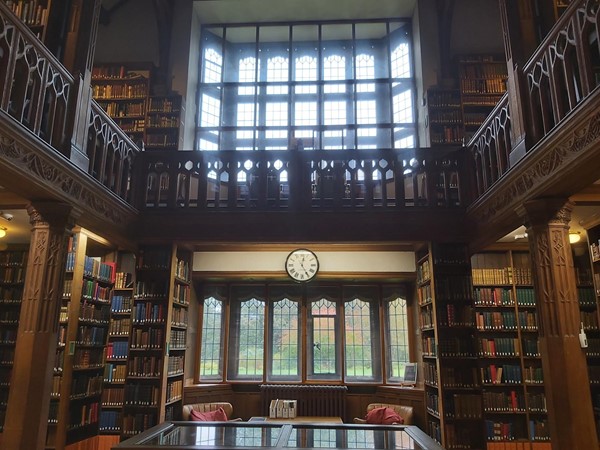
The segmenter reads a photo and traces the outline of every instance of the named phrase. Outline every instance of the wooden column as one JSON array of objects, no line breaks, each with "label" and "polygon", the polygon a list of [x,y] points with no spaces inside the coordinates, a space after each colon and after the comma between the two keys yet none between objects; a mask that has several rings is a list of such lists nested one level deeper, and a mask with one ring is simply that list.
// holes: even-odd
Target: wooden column
[{"label": "wooden column", "polygon": [[551,438],[553,450],[586,450],[598,448],[591,398],[587,365],[585,354],[579,343],[580,317],[574,268],[568,234],[573,204],[563,199],[541,199],[524,203],[519,212],[526,221],[532,259],[533,276],[539,325],[539,340]]},{"label": "wooden column", "polygon": [[20,317],[3,438],[3,450],[43,450],[45,445],[52,381],[52,371],[56,350],[59,315],[62,293],[62,283],[65,270],[67,238],[71,223],[71,206],[53,203],[37,203],[28,207],[32,229],[31,238]]}]

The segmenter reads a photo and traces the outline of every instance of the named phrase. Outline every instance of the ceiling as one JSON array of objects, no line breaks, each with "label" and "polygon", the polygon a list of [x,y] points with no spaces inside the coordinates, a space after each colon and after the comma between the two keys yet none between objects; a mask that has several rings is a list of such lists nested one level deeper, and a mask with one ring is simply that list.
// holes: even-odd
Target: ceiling
[{"label": "ceiling", "polygon": [[385,18],[403,18],[412,17],[417,0],[195,0],[195,8],[202,24],[285,22],[292,20],[296,22],[307,21],[348,20],[376,19]]}]

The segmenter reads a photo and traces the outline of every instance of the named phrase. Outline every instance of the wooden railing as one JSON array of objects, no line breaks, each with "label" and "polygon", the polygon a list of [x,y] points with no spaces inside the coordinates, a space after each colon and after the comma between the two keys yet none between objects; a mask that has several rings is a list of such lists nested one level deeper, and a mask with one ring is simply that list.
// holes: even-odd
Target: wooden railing
[{"label": "wooden railing", "polygon": [[[600,0],[574,0],[517,76],[525,80],[524,91],[526,95],[511,105],[519,107],[519,112],[524,119],[524,126],[526,134],[526,152],[530,151],[556,128],[600,83],[600,47],[599,30]],[[491,189],[494,184],[519,161],[509,163],[512,150],[517,143],[511,140],[511,116],[508,99],[505,95],[467,145],[475,163],[474,175],[476,187],[475,199]]]},{"label": "wooden railing", "polygon": [[89,159],[89,168],[88,173],[117,195],[128,202],[133,203],[131,186],[133,169],[133,160],[140,151],[136,145],[107,114],[93,99],[91,103],[86,153]]},{"label": "wooden railing", "polygon": [[466,186],[461,185],[464,152],[457,150],[415,149],[387,150],[232,151],[208,152],[143,152],[136,162],[140,171],[137,175],[146,184],[142,204],[137,206],[142,209],[235,210],[297,209],[301,210],[346,209],[394,209],[412,207],[445,208],[461,207]]},{"label": "wooden railing", "polygon": [[119,197],[131,203],[131,180],[133,160],[139,149],[100,108],[97,104],[83,104],[82,98],[91,97],[80,93],[91,87],[82,85],[82,81],[72,76],[23,22],[18,19],[4,3],[0,1],[0,109],[6,113],[67,159],[71,159],[77,111],[90,111],[87,137],[83,136],[86,148],[77,149],[89,158],[89,163],[82,167],[91,176]]},{"label": "wooden railing", "polygon": [[490,188],[509,168],[509,157],[512,147],[510,128],[510,117],[508,101],[508,96],[505,94],[479,129],[478,132],[471,141],[470,148],[474,161],[475,187],[475,195],[480,196]]}]

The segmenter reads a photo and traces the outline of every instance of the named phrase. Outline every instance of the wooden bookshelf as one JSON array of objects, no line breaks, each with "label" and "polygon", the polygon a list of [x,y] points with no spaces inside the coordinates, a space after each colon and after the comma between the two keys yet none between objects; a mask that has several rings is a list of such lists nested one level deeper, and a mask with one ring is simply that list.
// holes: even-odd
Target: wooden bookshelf
[{"label": "wooden bookshelf", "polygon": [[144,142],[144,136],[146,125],[146,116],[149,102],[151,69],[151,64],[138,65],[108,64],[94,67],[92,71],[92,81],[93,97],[106,112],[133,141],[140,144]]},{"label": "wooden bookshelf", "polygon": [[479,359],[482,383],[485,424],[488,450],[493,450],[500,445],[518,443],[528,448],[534,444],[549,444],[549,436],[545,396],[540,354],[538,348],[538,323],[534,292],[532,284],[531,262],[527,251],[506,250],[474,254],[471,259],[472,264]]},{"label": "wooden bookshelf", "polygon": [[49,14],[52,6],[52,0],[2,0],[21,21],[27,25],[40,40],[44,41]]},{"label": "wooden bookshelf", "polygon": [[462,116],[461,99],[460,90],[456,89],[447,89],[435,87],[428,89],[427,94],[428,122],[430,141],[431,145],[463,145],[464,129]]},{"label": "wooden bookshelf", "polygon": [[2,432],[6,413],[16,343],[25,276],[28,253],[27,247],[18,248],[13,246],[4,251],[0,251],[0,433]]},{"label": "wooden bookshelf", "polygon": [[[590,382],[591,397],[595,415],[596,429],[600,437],[600,335],[598,313],[598,300],[600,297],[600,225],[595,225],[587,230],[589,257],[591,267],[592,287],[594,295],[594,303],[582,300],[580,296],[580,308],[582,312],[581,320],[588,339],[588,347],[586,351],[588,362],[588,370]],[[576,260],[576,268],[579,267]]]},{"label": "wooden bookshelf", "polygon": [[110,322],[108,333],[108,343],[106,348],[104,374],[103,379],[104,383],[102,395],[102,408],[99,422],[99,432],[103,434],[120,436],[122,427],[122,411],[124,403],[124,389],[127,370],[127,361],[129,350],[129,340],[131,332],[135,263],[135,256],[130,253],[119,253],[115,281],[111,299]]},{"label": "wooden bookshelf", "polygon": [[103,384],[104,358],[109,326],[111,297],[114,282],[115,264],[104,259],[112,252],[107,242],[80,229],[69,240],[66,272],[63,289],[63,303],[61,307],[60,324],[50,408],[49,425],[46,443],[47,448],[61,448],[97,435],[98,431]]},{"label": "wooden bookshelf", "polygon": [[175,245],[141,247],[137,262],[131,334],[124,397],[122,437],[129,437],[136,434],[165,420],[178,420],[181,416],[183,397],[184,367],[187,327],[187,309],[189,302],[191,253],[183,250]]},{"label": "wooden bookshelf", "polygon": [[149,100],[149,106],[147,112],[144,143],[146,150],[180,150],[183,146],[183,119],[185,108],[185,103],[180,95],[171,95],[169,96],[151,96]]},{"label": "wooden bookshelf", "polygon": [[418,253],[418,269],[417,286],[419,297],[424,375],[427,415],[426,432],[448,449],[480,449],[484,446],[482,404],[475,346],[470,263],[466,246],[459,244],[431,244],[426,251]]},{"label": "wooden bookshelf", "polygon": [[459,61],[459,70],[460,92],[465,145],[468,142],[496,105],[506,90],[507,70],[506,61],[501,58],[489,55],[471,55],[461,57]]}]

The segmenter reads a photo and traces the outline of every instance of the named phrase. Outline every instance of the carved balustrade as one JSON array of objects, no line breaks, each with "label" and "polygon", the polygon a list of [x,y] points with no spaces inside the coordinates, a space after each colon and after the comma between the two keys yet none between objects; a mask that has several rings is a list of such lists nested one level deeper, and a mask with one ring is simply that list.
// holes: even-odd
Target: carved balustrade
[{"label": "carved balustrade", "polygon": [[85,149],[78,149],[89,158],[88,174],[125,201],[131,202],[131,180],[133,160],[139,149],[94,101],[91,106],[81,104],[81,92],[91,87],[82,85],[82,81],[72,76],[23,22],[16,18],[4,3],[0,1],[0,109],[62,155],[69,159],[71,155],[77,111],[81,110],[90,111]]},{"label": "carved balustrade", "polygon": [[464,206],[461,170],[465,153],[458,150],[411,149],[395,150],[382,150],[233,151],[207,152],[143,152],[136,161],[139,170],[137,183],[145,182],[145,189],[139,205],[140,209],[174,210],[178,209],[197,210],[295,210],[392,209],[413,207],[448,208]]},{"label": "carved balustrade", "polygon": [[598,32],[600,5],[599,0],[579,0],[573,2],[526,64],[523,70],[528,89],[528,97],[527,120],[532,147],[545,136],[579,104],[583,101],[600,82],[599,66],[600,62],[600,41]]},{"label": "carved balustrade", "polygon": [[23,22],[17,19],[3,2],[0,3],[0,108],[45,142],[63,154],[68,156],[70,141],[69,113],[76,93],[75,81],[73,77],[56,59]]},{"label": "carved balustrade", "polygon": [[474,159],[475,195],[480,196],[485,192],[505,173],[509,170],[509,157],[512,147],[510,124],[510,116],[508,98],[506,93],[487,118],[471,141],[469,148]]},{"label": "carved balustrade", "polygon": [[[583,102],[600,83],[600,31],[599,26],[600,0],[575,0],[570,6],[522,69],[522,76],[526,84],[526,97],[519,99],[518,106],[523,114],[527,135],[527,152],[532,151],[540,141],[553,132],[561,121],[565,120],[574,109]],[[491,189],[494,184],[520,161],[510,161],[509,156],[517,143],[511,140],[511,118],[508,99],[505,95],[491,113],[467,145],[474,160],[474,184],[476,199]]]}]

